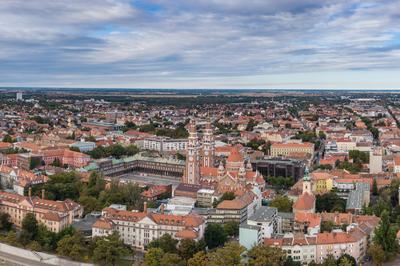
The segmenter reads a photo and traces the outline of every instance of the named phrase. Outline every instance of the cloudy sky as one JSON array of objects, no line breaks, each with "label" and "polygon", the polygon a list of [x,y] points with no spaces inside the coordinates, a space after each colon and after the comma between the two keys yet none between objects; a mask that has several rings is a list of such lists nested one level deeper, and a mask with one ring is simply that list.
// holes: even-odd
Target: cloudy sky
[{"label": "cloudy sky", "polygon": [[0,86],[51,86],[74,87],[182,88],[400,88],[400,0],[394,0],[155,0],[0,0]]}]

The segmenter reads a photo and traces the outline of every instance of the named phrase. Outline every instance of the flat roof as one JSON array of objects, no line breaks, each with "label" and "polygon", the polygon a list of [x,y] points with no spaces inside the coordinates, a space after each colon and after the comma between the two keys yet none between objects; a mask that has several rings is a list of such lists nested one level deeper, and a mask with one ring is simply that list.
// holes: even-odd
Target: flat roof
[{"label": "flat roof", "polygon": [[277,208],[273,207],[262,206],[247,220],[251,220],[259,222],[267,222],[272,220],[273,216],[277,215]]}]

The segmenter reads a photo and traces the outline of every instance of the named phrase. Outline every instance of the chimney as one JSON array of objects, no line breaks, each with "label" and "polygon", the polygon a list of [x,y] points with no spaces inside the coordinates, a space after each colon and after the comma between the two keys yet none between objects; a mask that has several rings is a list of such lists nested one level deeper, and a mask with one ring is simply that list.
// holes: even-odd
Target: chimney
[{"label": "chimney", "polygon": [[31,199],[32,190],[31,186],[30,188],[29,186],[28,195]]},{"label": "chimney", "polygon": [[147,201],[144,202],[143,212],[146,213],[147,213]]},{"label": "chimney", "polygon": [[160,209],[160,213],[163,214],[164,214],[164,204],[161,204]]},{"label": "chimney", "polygon": [[45,199],[45,189],[43,189],[41,190],[42,194],[42,197],[40,198]]}]

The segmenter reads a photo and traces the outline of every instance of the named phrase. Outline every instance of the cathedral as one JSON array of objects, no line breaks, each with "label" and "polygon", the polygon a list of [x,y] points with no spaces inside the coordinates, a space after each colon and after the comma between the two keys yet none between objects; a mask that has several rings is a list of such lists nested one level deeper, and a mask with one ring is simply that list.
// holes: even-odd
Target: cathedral
[{"label": "cathedral", "polygon": [[195,122],[192,120],[189,125],[189,134],[187,150],[186,166],[185,173],[183,177],[183,182],[191,184],[200,184],[206,186],[212,186],[220,193],[231,191],[238,192],[257,187],[263,192],[265,185],[264,177],[258,171],[254,171],[249,160],[245,160],[242,154],[237,146],[232,146],[230,153],[226,160],[225,165],[221,159],[218,168],[215,164],[215,145],[212,127],[210,122],[207,123],[201,140],[198,136]]}]

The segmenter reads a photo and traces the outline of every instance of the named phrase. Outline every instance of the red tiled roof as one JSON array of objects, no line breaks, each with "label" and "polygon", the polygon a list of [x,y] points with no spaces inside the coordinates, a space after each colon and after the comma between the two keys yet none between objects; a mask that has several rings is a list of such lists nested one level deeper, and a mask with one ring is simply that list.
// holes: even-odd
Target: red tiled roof
[{"label": "red tiled roof", "polygon": [[106,218],[101,218],[97,220],[92,226],[92,227],[96,228],[109,230],[113,228],[113,222],[110,220]]},{"label": "red tiled roof", "polygon": [[300,196],[294,204],[293,207],[293,209],[298,210],[310,210],[314,208],[315,206],[315,196],[310,194],[306,192]]}]

